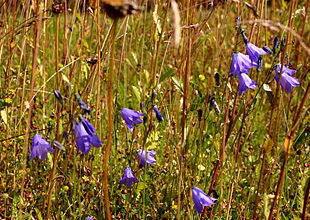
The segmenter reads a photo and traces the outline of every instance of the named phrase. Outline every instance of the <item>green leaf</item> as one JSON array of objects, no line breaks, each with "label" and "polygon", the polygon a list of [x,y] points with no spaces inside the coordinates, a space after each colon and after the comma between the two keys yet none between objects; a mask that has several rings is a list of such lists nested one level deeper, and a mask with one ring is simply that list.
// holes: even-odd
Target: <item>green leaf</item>
[{"label": "green leaf", "polygon": [[39,220],[43,220],[42,215],[39,209],[37,208],[35,208],[35,210],[37,214],[37,216]]},{"label": "green leaf", "polygon": [[141,99],[140,91],[139,90],[136,86],[132,86],[133,91],[139,103],[140,103]]},{"label": "green leaf", "polygon": [[2,110],[1,113],[1,117],[7,126],[8,123],[7,120],[7,115],[6,110]]},{"label": "green leaf", "polygon": [[173,82],[178,89],[183,93],[183,88],[181,84],[178,79],[173,76],[172,79]]},{"label": "green leaf", "polygon": [[62,74],[62,78],[66,83],[70,84],[70,82],[68,78],[67,78],[65,74]]}]

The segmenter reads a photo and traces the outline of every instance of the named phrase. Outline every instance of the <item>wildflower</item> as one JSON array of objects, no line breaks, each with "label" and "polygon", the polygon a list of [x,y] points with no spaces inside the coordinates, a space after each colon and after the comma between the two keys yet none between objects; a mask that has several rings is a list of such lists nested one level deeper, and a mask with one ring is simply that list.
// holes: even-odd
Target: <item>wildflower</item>
[{"label": "wildflower", "polygon": [[[154,164],[156,163],[156,159],[153,157],[156,155],[156,151],[151,151],[145,150],[139,149],[137,155],[140,161],[140,165],[141,167],[145,166],[145,163],[150,164]],[[146,155],[147,153],[147,157],[146,159]]]},{"label": "wildflower", "polygon": [[262,55],[266,55],[268,53],[263,50],[263,49],[258,47],[251,43],[247,43],[246,48],[246,50],[252,62],[253,62],[257,63],[260,56]]},{"label": "wildflower", "polygon": [[140,117],[145,115],[143,114],[138,112],[127,108],[123,108],[121,111],[121,114],[123,118],[126,123],[127,127],[129,128],[131,132],[133,132],[134,124],[139,124],[143,122],[141,118]]},{"label": "wildflower", "polygon": [[31,145],[30,159],[37,157],[41,160],[45,160],[47,156],[47,152],[53,153],[54,151],[54,149],[50,147],[50,145],[41,135],[37,134],[35,136],[34,134],[33,140],[32,147]]},{"label": "wildflower", "polygon": [[93,218],[91,217],[87,217],[86,220],[93,220]]},{"label": "wildflower", "polygon": [[279,46],[279,38],[277,37],[275,37],[273,43],[273,49],[272,50],[274,54],[276,50]]},{"label": "wildflower", "polygon": [[241,30],[240,32],[243,38],[245,44],[247,45],[249,41],[248,40],[248,39],[245,34],[244,30]]},{"label": "wildflower", "polygon": [[53,143],[53,146],[56,147],[61,150],[64,150],[64,146],[59,142],[55,140]]},{"label": "wildflower", "polygon": [[264,49],[260,48],[249,42],[245,34],[244,30],[241,30],[241,34],[244,40],[244,42],[246,45],[246,50],[252,62],[253,62],[257,63],[260,56],[262,55],[266,55],[267,53]]},{"label": "wildflower", "polygon": [[235,76],[239,76],[240,73],[248,73],[250,68],[256,67],[257,65],[256,63],[252,62],[249,56],[250,55],[246,55],[239,52],[235,52],[233,55],[231,69],[231,73]]},{"label": "wildflower", "polygon": [[128,187],[131,187],[134,182],[136,182],[137,184],[138,180],[135,176],[134,176],[130,167],[128,166],[125,170],[124,174],[120,181],[120,184],[124,184]]},{"label": "wildflower", "polygon": [[100,147],[102,143],[101,142],[98,137],[95,133],[95,128],[89,123],[87,119],[83,118],[80,123],[75,126],[75,134],[78,151],[80,150],[83,154],[87,154],[90,150],[91,145],[93,145],[95,147]]},{"label": "wildflower", "polygon": [[200,189],[197,187],[193,187],[192,190],[192,198],[194,203],[194,207],[196,211],[197,211],[200,215],[203,210],[203,207],[206,206],[210,206],[214,204],[214,203],[217,199],[211,197],[206,194]]},{"label": "wildflower", "polygon": [[200,73],[199,78],[202,82],[203,81],[205,80],[205,76],[201,74]]},{"label": "wildflower", "polygon": [[216,72],[214,76],[216,82],[216,86],[219,87],[220,87],[220,76],[218,72]]},{"label": "wildflower", "polygon": [[257,71],[260,71],[262,67],[262,57],[259,57],[257,63]]},{"label": "wildflower", "polygon": [[241,94],[245,93],[248,88],[255,89],[257,84],[257,83],[250,78],[246,73],[241,73],[239,76],[239,86],[238,90],[240,94]]},{"label": "wildflower", "polygon": [[75,96],[78,103],[81,109],[85,111],[86,113],[91,114],[91,110],[89,109],[85,103],[76,92]]},{"label": "wildflower", "polygon": [[54,90],[54,94],[57,100],[62,104],[63,104],[63,99],[61,93],[60,94],[59,90]]},{"label": "wildflower", "polygon": [[220,114],[220,110],[218,105],[216,101],[214,96],[212,96],[210,100],[210,104],[209,108],[210,112],[212,109],[215,109],[216,114],[219,115]]},{"label": "wildflower", "polygon": [[269,47],[265,46],[263,48],[264,51],[270,54],[274,53],[273,52]]},{"label": "wildflower", "polygon": [[5,102],[9,104],[12,103],[12,99],[9,97],[7,98],[5,98]]},{"label": "wildflower", "polygon": [[[296,71],[297,70],[290,69],[285,66],[284,64],[280,81],[280,86],[281,84],[282,89],[289,93],[291,93],[293,87],[295,87],[299,85],[300,83],[298,79],[292,76]],[[276,67],[275,71],[276,73],[275,80],[278,81],[279,79],[279,74],[281,70],[281,64],[278,64]]]},{"label": "wildflower", "polygon": [[159,122],[163,121],[164,119],[161,114],[160,111],[159,111],[157,106],[155,105],[154,104],[153,108],[156,114],[156,117]]}]

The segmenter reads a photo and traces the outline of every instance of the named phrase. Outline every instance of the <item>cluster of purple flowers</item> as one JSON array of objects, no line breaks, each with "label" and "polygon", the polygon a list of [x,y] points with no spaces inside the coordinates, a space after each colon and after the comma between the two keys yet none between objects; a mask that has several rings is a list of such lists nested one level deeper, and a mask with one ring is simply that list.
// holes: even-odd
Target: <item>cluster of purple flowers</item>
[{"label": "cluster of purple flowers", "polygon": [[[248,88],[255,89],[258,84],[249,77],[249,70],[255,67],[260,70],[262,62],[261,56],[274,53],[276,47],[274,46],[273,50],[267,47],[260,48],[249,42],[243,31],[241,31],[246,47],[247,55],[239,52],[234,52],[232,59],[232,63],[230,71],[233,76],[238,77],[239,84],[238,91],[241,94],[245,93]],[[95,127],[85,118],[81,118],[80,122],[74,124],[74,133],[76,141],[77,152],[81,151],[83,154],[87,154],[90,150],[92,146],[97,148],[101,147],[102,143],[96,133]],[[275,80],[280,82],[282,89],[291,94],[293,87],[299,86],[300,82],[296,78],[292,76],[296,71],[288,68],[287,65],[278,64],[275,69]],[[54,149],[50,145],[40,134],[36,134],[33,138],[30,155],[30,159],[37,157],[41,160],[45,160],[47,156],[47,153],[54,153]],[[209,196],[197,187],[192,187],[192,197],[195,209],[200,215],[202,212],[204,207],[213,205],[217,199]],[[122,108],[121,114],[129,130],[132,132],[134,131],[134,126],[143,123],[143,119],[140,117],[145,117],[145,114],[126,108]],[[157,163],[155,157],[157,151],[152,151],[140,149],[137,152],[137,157],[139,160],[139,167],[148,167],[148,165]],[[123,175],[120,180],[120,184],[125,184],[128,188],[139,181],[134,175],[132,169],[128,166],[125,170]],[[76,95],[78,104],[86,113],[90,114],[91,111],[78,95]],[[153,105],[156,117],[159,122],[163,121],[164,119],[156,105]],[[62,105],[63,103],[63,98],[58,90],[54,90],[55,96]],[[215,76],[218,87],[219,85],[219,75],[218,72]],[[59,142],[55,141],[54,146],[61,148],[62,146]],[[93,219],[91,216],[86,219]]]},{"label": "cluster of purple flowers", "polygon": [[[127,126],[132,133],[133,131],[135,123],[136,124],[140,124],[144,121],[139,117],[145,116],[145,115],[136,111],[126,108],[121,109],[121,114]],[[156,155],[156,151],[151,151],[139,149],[137,153],[137,156],[139,160],[139,165],[140,167],[144,167],[148,164],[155,164],[157,160],[153,157]],[[128,187],[131,187],[134,182],[138,182],[138,180],[134,175],[130,167],[128,166],[125,170],[124,174],[120,181],[120,184],[124,184]],[[156,116],[159,122],[160,122],[164,119],[163,118],[156,105],[153,108],[156,114]]]},{"label": "cluster of purple flowers", "polygon": [[[239,52],[235,52],[233,55],[231,68],[230,72],[236,77],[238,77],[239,81],[239,85],[238,90],[240,94],[245,93],[249,88],[254,89],[256,88],[257,84],[255,81],[250,78],[248,74],[250,69],[255,67],[259,70],[261,69],[262,61],[261,56],[268,54],[266,53],[272,54],[276,47],[274,46],[273,52],[268,46],[260,48],[249,42],[243,31],[241,31],[244,41],[246,45],[246,50],[248,55],[243,54]],[[300,82],[296,78],[291,76],[296,72],[288,68],[284,64],[280,82],[282,89],[289,93],[292,91],[292,87],[298,86]],[[279,80],[279,76],[281,65],[277,65],[275,70],[276,74],[275,79],[277,81]]]}]

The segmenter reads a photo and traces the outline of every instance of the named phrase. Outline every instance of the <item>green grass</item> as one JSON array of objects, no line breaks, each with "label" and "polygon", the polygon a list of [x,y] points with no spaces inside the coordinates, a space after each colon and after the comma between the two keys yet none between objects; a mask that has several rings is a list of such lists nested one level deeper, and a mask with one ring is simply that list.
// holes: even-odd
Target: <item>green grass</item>
[{"label": "green grass", "polygon": [[[108,37],[113,20],[106,16],[101,3],[99,14],[100,30],[98,34],[97,15],[98,11],[95,3],[88,9],[74,3],[70,4],[71,10],[59,14],[59,35],[56,35],[56,15],[51,12],[52,1],[39,1],[38,20],[34,19],[36,3],[27,9],[27,1],[17,3],[16,10],[12,1],[0,3],[0,69],[0,219],[47,219],[49,181],[56,153],[48,155],[47,160],[29,159],[32,138],[37,132],[51,143],[56,139],[64,146],[65,150],[59,150],[51,196],[51,215],[53,219],[84,219],[91,216],[97,219],[107,219],[104,192],[104,167],[108,133],[112,131],[112,140],[108,163],[109,200],[112,218],[121,219],[200,219],[192,201],[191,188],[197,186],[212,197],[219,196],[217,202],[206,210],[205,217],[212,219],[251,219],[256,204],[256,218],[300,219],[304,216],[309,218],[309,207],[305,202],[309,185],[310,145],[309,88],[309,23],[303,13],[309,12],[309,3],[305,1],[274,1],[259,1],[258,18],[279,23],[255,22],[253,11],[243,2],[226,2],[208,7],[200,1],[178,1],[181,20],[181,39],[179,47],[174,46],[173,12],[166,1],[139,2],[146,10],[138,14],[119,19],[116,29],[116,36]],[[236,28],[236,18],[241,16],[241,26],[252,43],[260,47],[267,46],[272,47],[274,36],[287,39],[275,54],[263,56],[262,71],[251,70],[249,76],[259,84],[255,90],[250,89],[243,95],[238,94],[238,79],[229,74],[234,51],[247,53],[241,36]],[[102,142],[102,148],[92,148],[87,155],[78,154],[74,135],[73,118],[77,120],[83,114],[96,128],[96,132]],[[291,94],[284,92],[274,79],[274,66],[280,62],[287,63],[289,59],[300,83]],[[122,108],[129,108],[144,113],[147,119],[130,133],[120,113]],[[157,163],[145,169],[139,168],[139,160],[136,155],[138,149],[155,150]],[[129,188],[118,183],[128,165],[140,182]],[[74,97],[77,92],[93,112],[86,116]],[[113,93],[111,101],[108,95],[111,60],[114,61]],[[113,103],[113,129],[108,129],[108,101]],[[58,87],[64,99],[64,105],[59,105],[52,91]],[[164,122],[159,123],[152,108],[156,103],[164,118]],[[216,98],[220,113],[209,109],[211,96]],[[97,58],[102,47],[101,61],[93,65],[86,62],[91,58]],[[214,73],[219,71],[221,80],[220,87],[215,86]],[[291,144],[289,154],[285,149],[285,138],[290,138]],[[58,60],[56,60],[56,37],[59,43]],[[112,41],[115,41],[115,56],[111,55]],[[32,79],[35,84],[33,90],[34,98],[30,95]],[[202,111],[202,120],[198,116],[198,111]],[[60,64],[57,75],[56,63]],[[276,189],[281,181],[278,194]]]}]

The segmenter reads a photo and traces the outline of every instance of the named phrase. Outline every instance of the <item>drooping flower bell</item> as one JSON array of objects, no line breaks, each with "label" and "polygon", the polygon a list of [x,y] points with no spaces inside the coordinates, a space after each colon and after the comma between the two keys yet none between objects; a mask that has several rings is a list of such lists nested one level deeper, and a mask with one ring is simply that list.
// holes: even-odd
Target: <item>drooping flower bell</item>
[{"label": "drooping flower bell", "polygon": [[253,44],[249,42],[245,34],[244,30],[241,30],[241,34],[246,45],[246,50],[248,54],[251,61],[257,63],[260,56],[268,54],[267,53],[264,49],[260,48]]},{"label": "drooping flower bell", "polygon": [[85,103],[77,93],[76,92],[75,96],[78,103],[81,109],[85,111],[86,113],[91,114],[91,111]]},{"label": "drooping flower bell", "polygon": [[80,123],[75,126],[75,134],[77,147],[78,151],[80,150],[83,154],[87,154],[90,151],[91,145],[95,147],[100,147],[102,144],[100,140],[96,134],[94,133],[96,132],[94,126],[89,123],[87,119],[83,118]]},{"label": "drooping flower bell", "polygon": [[130,167],[129,166],[125,169],[124,174],[120,181],[120,184],[124,184],[128,187],[131,187],[134,182],[136,182],[137,184],[138,180],[135,176],[134,176]]},{"label": "drooping flower bell", "polygon": [[253,63],[254,62],[257,63],[260,56],[268,54],[267,53],[267,52],[251,43],[247,43],[246,48],[247,54],[248,52],[249,57]]},{"label": "drooping flower bell", "polygon": [[50,147],[50,145],[41,135],[37,134],[33,136],[33,142],[31,148],[30,155],[29,159],[33,159],[33,158],[37,157],[41,160],[45,160],[47,156],[47,152],[52,153],[54,152],[54,149]]},{"label": "drooping flower bell", "polygon": [[270,54],[273,54],[273,52],[268,46],[264,46],[262,49],[266,52]]},{"label": "drooping flower bell", "polygon": [[250,78],[246,73],[241,73],[238,78],[239,78],[239,85],[238,90],[240,94],[241,94],[245,93],[247,89],[252,88],[250,89],[255,89],[257,84],[257,83]]},{"label": "drooping flower bell", "polygon": [[277,37],[275,37],[273,43],[273,49],[272,50],[274,54],[279,46],[279,38]]},{"label": "drooping flower bell", "polygon": [[[297,70],[290,69],[285,66],[287,65],[283,65],[282,76],[281,74],[280,84],[283,90],[284,90],[289,93],[291,93],[293,88],[294,87],[298,86],[300,83],[298,79],[292,76],[296,71]],[[277,81],[279,80],[279,76],[281,69],[281,64],[278,64],[275,69],[276,74],[275,79]]]},{"label": "drooping flower bell", "polygon": [[156,155],[156,151],[151,151],[139,149],[137,155],[138,158],[140,163],[140,166],[143,167],[147,164],[154,164],[156,163],[156,159],[153,157]]},{"label": "drooping flower bell", "polygon": [[230,72],[235,76],[239,76],[240,73],[248,73],[250,69],[257,66],[257,63],[251,61],[251,60],[249,56],[250,55],[246,55],[239,52],[235,52],[233,55],[232,61],[231,70]]},{"label": "drooping flower bell", "polygon": [[205,206],[210,206],[214,204],[214,203],[217,199],[211,197],[204,193],[201,189],[197,187],[193,187],[192,190],[192,198],[194,203],[194,207],[196,211],[200,214]]},{"label": "drooping flower bell", "polygon": [[121,111],[121,114],[123,118],[126,123],[127,127],[129,128],[131,132],[133,132],[134,124],[141,124],[143,122],[141,118],[140,117],[145,115],[143,114],[138,112],[127,108],[123,108]]},{"label": "drooping flower bell", "polygon": [[164,119],[159,110],[157,109],[159,108],[155,105],[154,104],[153,108],[156,114],[156,117],[159,122],[163,121]]}]

